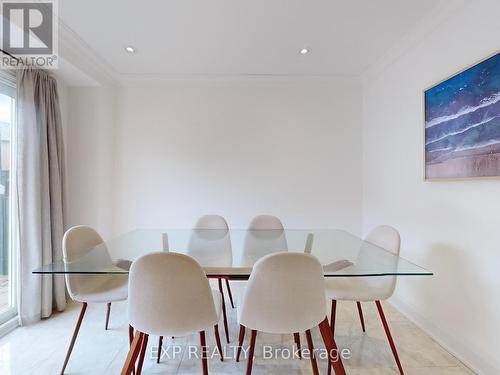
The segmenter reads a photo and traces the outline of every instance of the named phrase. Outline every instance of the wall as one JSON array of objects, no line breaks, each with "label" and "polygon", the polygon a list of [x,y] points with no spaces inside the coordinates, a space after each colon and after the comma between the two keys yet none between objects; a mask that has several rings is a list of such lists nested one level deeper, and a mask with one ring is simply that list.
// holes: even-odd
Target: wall
[{"label": "wall", "polygon": [[190,227],[200,215],[211,213],[224,214],[233,228],[245,228],[254,215],[268,213],[279,216],[287,227],[341,227],[359,233],[361,221],[360,91],[356,80],[349,79],[333,80],[308,78],[282,79],[242,79],[238,81],[226,79],[173,82],[159,86],[127,87],[120,90],[117,106],[115,168],[114,232],[118,233],[141,227]]},{"label": "wall", "polygon": [[500,324],[500,237],[499,233],[500,191],[500,180],[479,180],[444,182],[423,182],[423,130],[422,93],[423,89],[481,58],[499,49],[500,24],[498,18],[500,3],[485,0],[473,2],[448,14],[446,18],[392,61],[388,66],[369,76],[363,87],[363,229],[365,233],[380,222],[396,226],[402,233],[402,256],[434,271],[434,278],[400,278],[393,302],[441,343],[481,374],[500,374],[498,351]]},{"label": "wall", "polygon": [[95,227],[103,237],[108,238],[112,235],[113,167],[115,108],[116,93],[114,88],[101,86],[99,87],[70,87],[66,90],[67,94],[66,103],[67,108],[66,112],[67,122],[65,127],[66,133],[66,142],[68,194],[68,227],[79,224],[86,224]]}]

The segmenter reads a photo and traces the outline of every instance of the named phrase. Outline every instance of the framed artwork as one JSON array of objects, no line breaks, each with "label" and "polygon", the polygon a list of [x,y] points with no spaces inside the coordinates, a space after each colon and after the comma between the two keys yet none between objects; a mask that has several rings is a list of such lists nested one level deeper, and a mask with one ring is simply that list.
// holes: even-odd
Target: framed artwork
[{"label": "framed artwork", "polygon": [[431,87],[424,91],[425,141],[425,180],[442,179],[487,177],[500,177],[500,51],[495,54],[471,66]]}]

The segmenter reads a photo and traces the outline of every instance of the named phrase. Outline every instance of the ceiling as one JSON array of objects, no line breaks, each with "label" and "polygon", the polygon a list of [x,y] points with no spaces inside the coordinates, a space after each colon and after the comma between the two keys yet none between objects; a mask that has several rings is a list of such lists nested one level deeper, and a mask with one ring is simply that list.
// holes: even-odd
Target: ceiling
[{"label": "ceiling", "polygon": [[[359,75],[371,64],[378,59],[428,15],[432,12],[439,2],[435,0],[193,0],[153,0],[149,1],[117,0],[60,0],[59,19],[87,43],[93,51],[110,65],[116,74],[219,75]],[[124,49],[128,44],[138,49],[135,54],[126,53]],[[312,52],[300,56],[299,50],[305,46]]]}]

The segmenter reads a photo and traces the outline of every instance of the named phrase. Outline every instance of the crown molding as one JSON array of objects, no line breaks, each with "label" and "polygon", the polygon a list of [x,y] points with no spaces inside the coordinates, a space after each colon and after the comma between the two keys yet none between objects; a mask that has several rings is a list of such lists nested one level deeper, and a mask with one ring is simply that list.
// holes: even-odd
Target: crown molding
[{"label": "crown molding", "polygon": [[[57,23],[58,31],[57,33],[59,50],[58,54],[61,62],[66,68],[65,72],[52,71],[55,76],[67,74],[79,76],[75,81],[81,81],[82,77],[93,85],[116,85],[117,81],[117,74],[111,65],[108,63],[98,54],[73,30],[69,26],[65,24],[59,16],[59,9],[55,9],[52,14]],[[34,2],[43,3],[43,0],[31,0]]]},{"label": "crown molding", "polygon": [[60,19],[58,19],[59,29],[58,35],[59,41],[59,55],[65,60],[100,84],[105,86],[109,85],[112,86],[117,84],[118,80],[118,75],[111,65],[107,62],[96,52],[75,32]]},{"label": "crown molding", "polygon": [[375,80],[386,70],[412,49],[425,38],[468,4],[467,0],[457,0],[451,1],[441,0],[434,10],[427,16],[414,28],[408,32],[380,58],[377,60],[361,73],[360,78],[362,86],[368,85]]},{"label": "crown molding", "polygon": [[242,84],[249,85],[260,85],[272,82],[274,84],[283,84],[283,85],[300,83],[315,84],[348,83],[359,82],[359,76],[353,75],[293,75],[253,74],[231,75],[209,75],[205,74],[195,75],[165,74],[118,74],[118,85],[123,87],[146,86],[179,85],[181,86],[193,84],[197,85],[202,84],[215,85],[213,84],[224,85],[238,85]]}]

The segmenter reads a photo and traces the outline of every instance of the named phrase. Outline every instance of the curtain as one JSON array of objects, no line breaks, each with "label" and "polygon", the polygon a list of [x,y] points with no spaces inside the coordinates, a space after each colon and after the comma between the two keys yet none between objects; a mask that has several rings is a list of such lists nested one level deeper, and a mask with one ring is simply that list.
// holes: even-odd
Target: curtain
[{"label": "curtain", "polygon": [[29,324],[51,315],[54,308],[61,312],[65,307],[66,303],[64,279],[62,275],[32,275],[33,269],[52,262],[62,260],[62,239],[64,231],[65,209],[65,166],[61,117],[56,80],[45,71],[32,69],[22,69],[17,72],[17,117],[15,137],[16,170],[15,179],[16,193],[14,214],[16,216],[19,276],[18,301],[20,324]]}]

